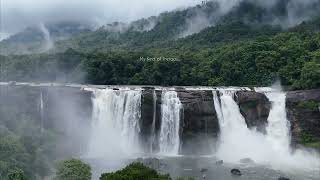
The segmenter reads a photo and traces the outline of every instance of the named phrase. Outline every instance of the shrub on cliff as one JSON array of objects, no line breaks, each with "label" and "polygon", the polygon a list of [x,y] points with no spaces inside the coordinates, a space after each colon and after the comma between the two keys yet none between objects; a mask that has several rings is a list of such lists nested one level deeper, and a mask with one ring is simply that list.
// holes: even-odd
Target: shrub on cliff
[{"label": "shrub on cliff", "polygon": [[87,164],[79,160],[75,159],[70,159],[72,160],[67,160],[62,162],[58,164],[56,175],[56,180],[91,180],[92,175],[91,172],[91,167]]},{"label": "shrub on cliff", "polygon": [[113,173],[106,173],[101,175],[100,180],[171,180],[170,176],[168,175],[160,175],[156,170],[149,168],[145,166],[141,163],[132,163],[123,169]]},{"label": "shrub on cliff", "polygon": [[18,169],[11,171],[8,175],[8,180],[26,180],[29,179],[25,176],[23,171],[19,169]]}]

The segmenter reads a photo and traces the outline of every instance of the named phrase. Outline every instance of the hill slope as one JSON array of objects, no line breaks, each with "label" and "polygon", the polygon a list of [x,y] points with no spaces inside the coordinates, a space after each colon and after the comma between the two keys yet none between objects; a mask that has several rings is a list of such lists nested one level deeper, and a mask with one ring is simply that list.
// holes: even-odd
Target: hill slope
[{"label": "hill slope", "polygon": [[[95,31],[86,32],[67,40],[55,42],[55,49],[48,54],[35,54],[20,56],[7,56],[1,57],[1,63],[0,80],[45,81],[75,82],[99,84],[175,85],[234,86],[268,86],[278,79],[285,85],[293,89],[307,89],[320,87],[320,21],[319,1],[300,7],[303,11],[299,13],[292,7],[293,0],[279,1],[275,4],[267,6],[261,6],[262,1],[244,0],[239,4],[226,11],[221,11],[219,4],[212,2],[202,6],[191,7],[187,9],[164,13],[159,16],[139,20],[130,24],[116,23],[106,25]],[[198,22],[199,15],[206,20],[203,26],[199,25],[200,29],[194,29],[192,23]],[[289,17],[298,13],[301,18],[295,19],[297,24],[293,25]],[[309,7],[309,11],[304,10]]]},{"label": "hill slope", "polygon": [[18,33],[13,35],[7,39],[0,42],[0,53],[5,55],[14,54],[18,55],[21,54],[27,54],[40,53],[45,52],[54,47],[55,42],[59,41],[66,40],[81,33],[83,33],[91,31],[91,28],[87,25],[71,22],[61,22],[63,23],[45,24],[40,24],[36,26],[26,28],[24,31]]}]

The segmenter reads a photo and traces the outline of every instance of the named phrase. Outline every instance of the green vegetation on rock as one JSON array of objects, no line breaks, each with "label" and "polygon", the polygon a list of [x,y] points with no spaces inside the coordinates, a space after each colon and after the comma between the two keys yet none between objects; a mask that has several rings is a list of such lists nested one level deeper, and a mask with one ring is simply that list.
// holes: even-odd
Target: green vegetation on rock
[{"label": "green vegetation on rock", "polygon": [[27,178],[24,174],[22,170],[18,169],[17,170],[11,171],[8,175],[8,180],[27,180]]},{"label": "green vegetation on rock", "polygon": [[100,180],[171,180],[170,176],[168,175],[160,175],[156,170],[149,168],[145,166],[141,163],[132,163],[123,169],[113,173],[106,173],[101,175]]},{"label": "green vegetation on rock", "polygon": [[80,160],[74,159],[70,159],[72,160],[67,160],[59,163],[57,167],[57,170],[55,180],[91,180],[92,175],[91,172],[91,167],[87,164],[83,162]]},{"label": "green vegetation on rock", "polygon": [[318,111],[320,106],[320,102],[318,102],[313,100],[309,100],[311,101],[305,101],[299,102],[297,106],[300,108],[305,109],[312,111]]},{"label": "green vegetation on rock", "polygon": [[302,132],[300,135],[300,143],[306,147],[315,148],[319,149],[320,147],[320,139],[318,139],[313,136],[307,132]]}]

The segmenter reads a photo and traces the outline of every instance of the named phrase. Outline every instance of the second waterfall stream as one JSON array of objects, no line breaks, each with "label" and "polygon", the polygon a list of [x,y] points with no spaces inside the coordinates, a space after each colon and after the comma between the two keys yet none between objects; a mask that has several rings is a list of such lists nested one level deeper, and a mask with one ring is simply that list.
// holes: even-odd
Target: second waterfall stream
[{"label": "second waterfall stream", "polygon": [[246,124],[245,120],[240,111],[239,107],[235,101],[236,91],[234,90],[225,90],[221,89],[217,91],[213,91],[214,105],[219,120],[220,128],[220,133],[219,146],[216,155],[219,158],[231,163],[237,163],[242,159],[249,158],[259,164],[271,165],[273,168],[280,169],[285,167],[296,168],[309,168],[311,169],[320,165],[320,164],[310,153],[300,150],[293,152],[290,149],[290,135],[289,137],[290,126],[287,119],[285,106],[286,94],[280,91],[264,92],[271,103],[271,107],[268,119],[268,124],[266,128],[266,135],[253,129],[249,129]]}]

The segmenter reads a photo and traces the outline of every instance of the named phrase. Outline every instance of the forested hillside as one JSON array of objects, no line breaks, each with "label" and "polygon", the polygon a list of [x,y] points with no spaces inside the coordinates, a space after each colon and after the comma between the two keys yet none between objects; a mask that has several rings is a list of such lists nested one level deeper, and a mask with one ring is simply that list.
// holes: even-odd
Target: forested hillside
[{"label": "forested hillside", "polygon": [[82,33],[86,33],[91,31],[91,29],[88,25],[75,22],[63,22],[59,23],[50,23],[46,24],[42,23],[27,28],[23,31],[15,34],[8,38],[0,42],[0,54],[8,55],[12,54],[16,55],[27,54],[39,53],[43,53],[54,47],[55,42],[59,41],[66,40],[74,36],[76,36]]},{"label": "forested hillside", "polygon": [[45,53],[14,56],[10,55],[1,57],[1,81],[53,81],[104,84],[171,85],[242,86],[269,86],[279,78],[283,84],[293,89],[303,89],[318,88],[320,84],[320,3],[316,2],[306,7],[301,7],[296,16],[301,16],[301,22],[290,22],[291,10],[288,4],[292,1],[279,1],[275,4],[267,7],[250,0],[246,0],[226,12],[222,10],[219,3],[211,2],[186,9],[163,13],[158,16],[140,20],[127,24],[118,22],[106,25],[94,31],[82,33],[67,40],[57,41],[54,48]]}]

